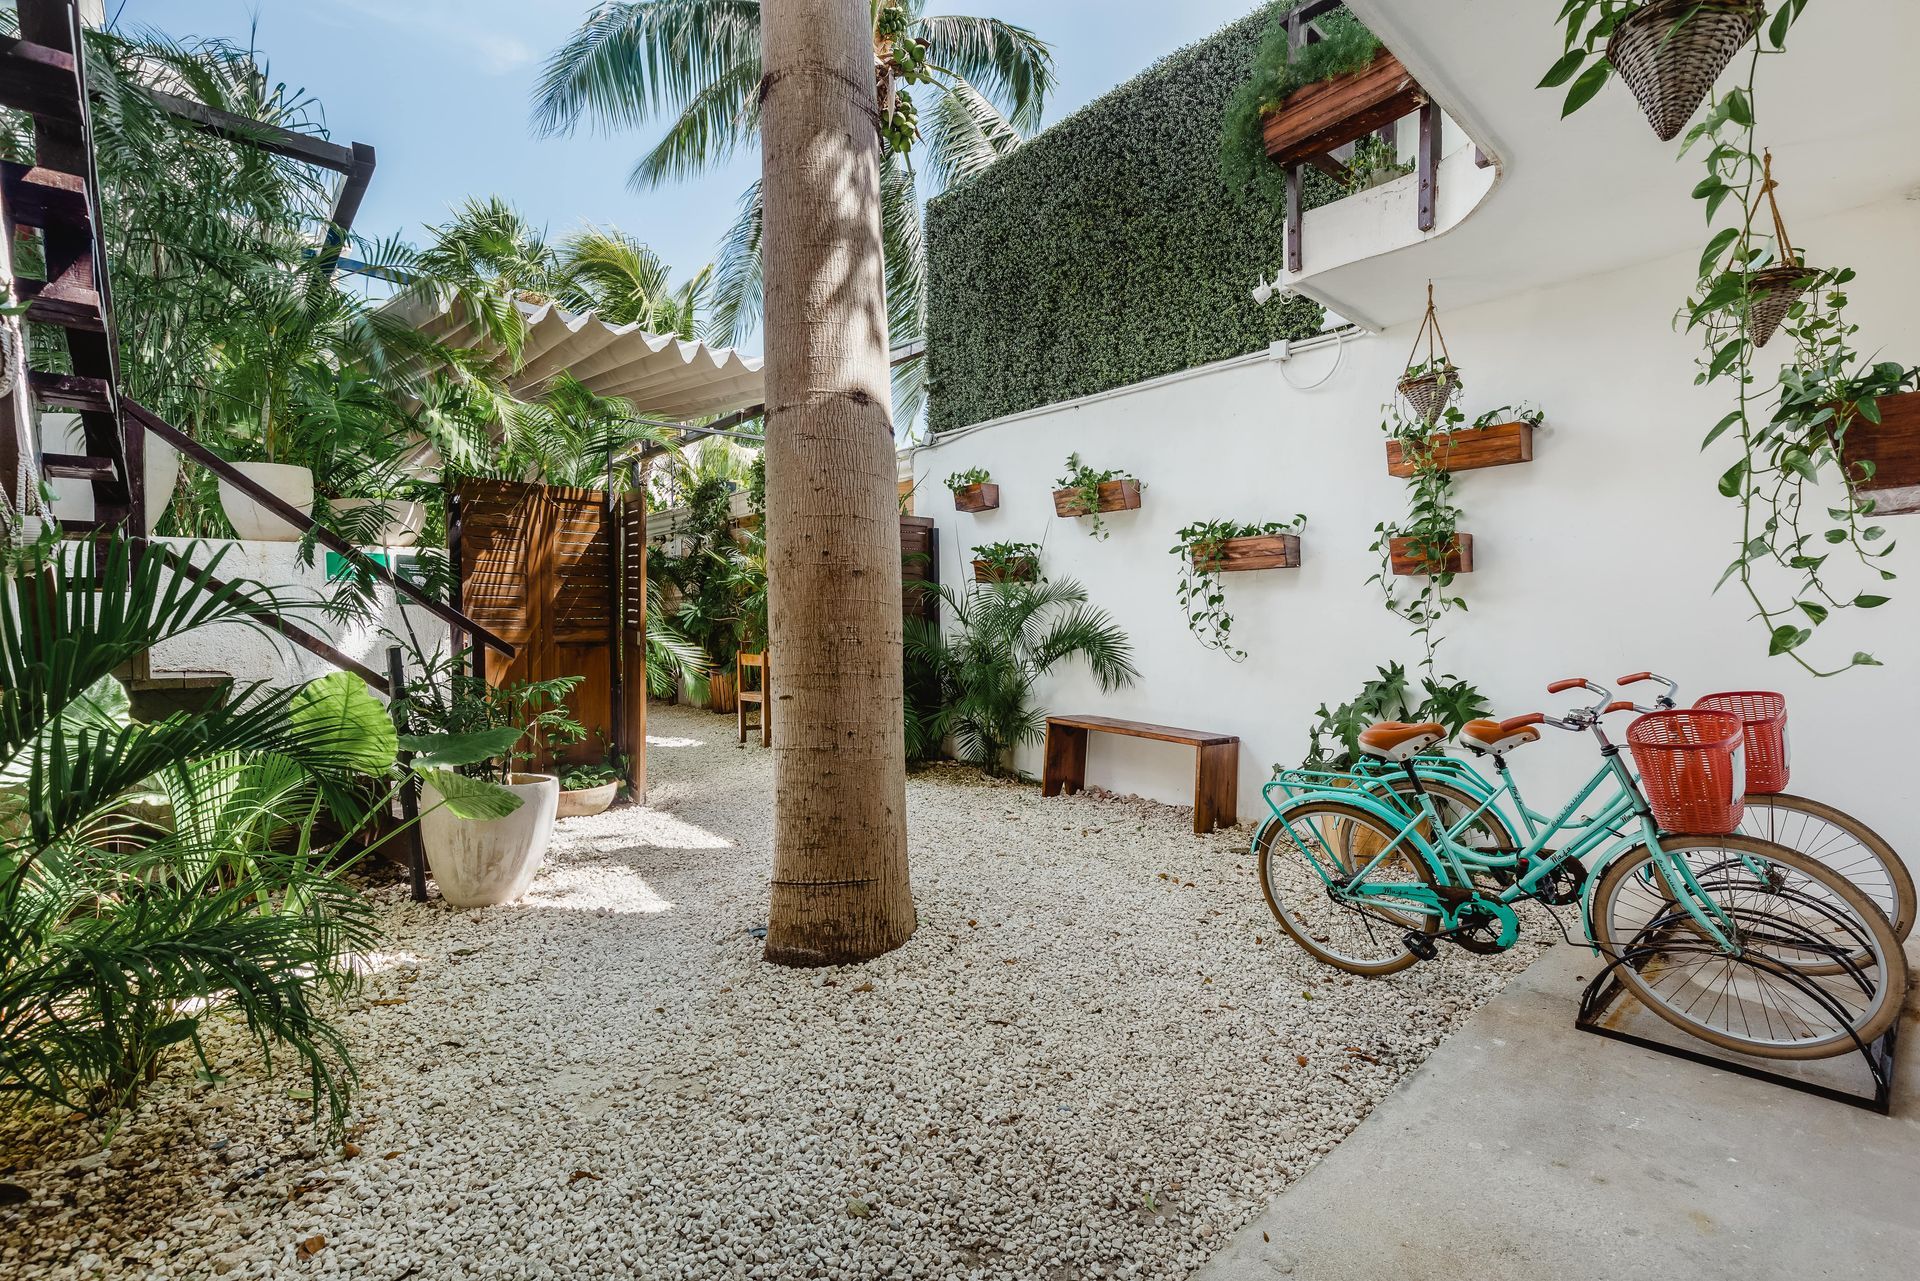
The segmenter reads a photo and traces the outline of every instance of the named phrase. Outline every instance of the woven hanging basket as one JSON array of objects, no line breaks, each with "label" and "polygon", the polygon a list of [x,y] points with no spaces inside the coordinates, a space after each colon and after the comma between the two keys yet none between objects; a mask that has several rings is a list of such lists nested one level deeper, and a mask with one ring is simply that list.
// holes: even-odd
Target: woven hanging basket
[{"label": "woven hanging basket", "polygon": [[1796,300],[1808,290],[1817,274],[1802,265],[1779,265],[1754,272],[1749,280],[1750,305],[1747,320],[1748,337],[1755,348],[1764,347],[1784,321]]},{"label": "woven hanging basket", "polygon": [[1676,138],[1711,89],[1714,82],[1743,45],[1753,37],[1766,11],[1756,0],[1654,0],[1623,20],[1608,39],[1606,57],[1634,94],[1658,137],[1665,142]]},{"label": "woven hanging basket", "polygon": [[1423,422],[1431,425],[1443,414],[1461,387],[1460,375],[1454,367],[1448,365],[1442,368],[1402,379],[1397,385],[1399,391]]}]

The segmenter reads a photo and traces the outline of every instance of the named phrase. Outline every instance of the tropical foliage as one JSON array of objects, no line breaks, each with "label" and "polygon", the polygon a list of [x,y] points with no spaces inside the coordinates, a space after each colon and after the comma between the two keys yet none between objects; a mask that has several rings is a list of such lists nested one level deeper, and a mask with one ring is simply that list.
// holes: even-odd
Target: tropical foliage
[{"label": "tropical foliage", "polygon": [[[1377,669],[1376,677],[1365,682],[1356,697],[1332,710],[1323,703],[1316,711],[1317,720],[1310,730],[1310,747],[1303,764],[1312,769],[1347,770],[1358,761],[1360,733],[1379,720],[1435,721],[1445,726],[1451,739],[1468,721],[1487,714],[1490,705],[1476,687],[1453,676],[1426,674],[1416,689],[1402,664],[1393,663]],[[1276,773],[1285,767],[1275,764]]]},{"label": "tropical foliage", "polygon": [[1106,612],[1090,604],[1086,590],[1073,580],[986,583],[964,594],[945,584],[937,586],[951,623],[943,630],[939,623],[915,617],[905,623],[910,689],[918,675],[925,683],[924,701],[907,700],[909,757],[930,756],[941,741],[951,739],[958,758],[996,775],[1006,772],[1010,752],[1043,736],[1045,712],[1033,703],[1037,682],[1070,660],[1082,659],[1105,692],[1128,686],[1137,676],[1129,641]]},{"label": "tropical foliage", "polygon": [[1268,203],[1284,199],[1283,171],[1268,158],[1263,137],[1263,117],[1279,107],[1295,89],[1365,69],[1380,51],[1382,43],[1344,7],[1319,16],[1312,24],[1323,38],[1291,50],[1286,21],[1287,13],[1298,6],[1299,0],[1284,0],[1268,7],[1268,24],[1254,53],[1251,69],[1228,100],[1219,138],[1221,176],[1232,191],[1251,194]]},{"label": "tropical foliage", "polygon": [[336,675],[296,688],[245,687],[203,713],[139,722],[113,674],[155,643],[207,626],[248,626],[288,605],[254,583],[212,585],[218,554],[201,570],[131,553],[123,540],[97,554],[92,543],[68,544],[47,568],[0,593],[0,916],[0,1095],[103,1116],[132,1103],[173,1050],[193,1050],[211,1073],[203,1038],[210,1021],[240,1024],[264,1056],[284,1053],[306,1071],[314,1104],[340,1117],[353,1076],[346,1042],[331,1013],[332,1000],[357,982],[349,960],[375,938],[372,908],[341,876],[351,845],[390,792],[397,741],[385,711],[355,677]]},{"label": "tropical foliage", "polygon": [[[1045,134],[930,201],[927,206],[929,427],[937,433],[1264,349],[1276,340],[1318,333],[1323,311],[1304,297],[1256,305],[1248,291],[1281,255],[1284,206],[1267,198],[1249,201],[1220,180],[1221,123],[1229,98],[1245,79],[1269,15],[1262,11],[1167,59],[1048,129]],[[1312,207],[1339,197],[1332,181],[1316,173],[1306,176],[1305,204]]]},{"label": "tropical foliage", "polygon": [[[759,0],[603,0],[548,60],[534,95],[534,123],[548,133],[569,133],[587,124],[615,130],[641,128],[665,116],[668,130],[631,170],[630,184],[640,190],[706,173],[756,143],[760,122],[760,31]],[[1038,125],[1053,78],[1051,50],[1028,30],[996,19],[924,14],[921,0],[874,5],[877,58],[884,50],[898,80],[905,43],[925,53],[910,60],[928,76],[926,98],[901,130],[894,115],[882,137],[882,211],[891,342],[898,345],[924,337],[927,279],[920,215],[921,200],[1013,151]],[[738,217],[723,239],[713,281],[713,311],[706,333],[717,341],[735,344],[757,326],[761,312],[761,201],[757,182],[741,198]],[[902,423],[916,416],[925,379],[916,359],[896,370],[896,415]],[[918,128],[911,163],[904,146]]]}]

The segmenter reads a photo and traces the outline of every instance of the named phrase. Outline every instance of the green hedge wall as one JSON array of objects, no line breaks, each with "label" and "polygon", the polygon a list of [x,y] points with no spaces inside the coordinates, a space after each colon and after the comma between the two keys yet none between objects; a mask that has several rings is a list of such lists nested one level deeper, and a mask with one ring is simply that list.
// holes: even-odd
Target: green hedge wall
[{"label": "green hedge wall", "polygon": [[[1303,298],[1257,306],[1248,295],[1258,276],[1272,274],[1282,261],[1283,210],[1269,200],[1230,190],[1221,175],[1222,123],[1228,100],[1247,78],[1261,37],[1286,3],[1262,9],[1166,59],[928,204],[930,428],[939,432],[1256,351],[1282,337],[1302,337],[1319,331],[1321,309]],[[1309,176],[1308,205],[1334,197],[1331,183]]]}]

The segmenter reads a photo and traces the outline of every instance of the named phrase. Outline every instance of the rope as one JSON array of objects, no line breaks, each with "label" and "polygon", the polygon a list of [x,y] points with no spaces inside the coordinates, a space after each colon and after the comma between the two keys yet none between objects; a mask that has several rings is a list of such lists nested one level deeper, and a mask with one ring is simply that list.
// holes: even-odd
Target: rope
[{"label": "rope", "polygon": [[1775,235],[1780,263],[1786,266],[1799,266],[1799,257],[1792,247],[1775,194],[1779,186],[1771,171],[1771,149],[1763,151],[1763,180],[1760,192],[1756,199],[1756,207],[1759,198],[1764,197],[1768,203]]},{"label": "rope", "polygon": [[1451,358],[1438,320],[1434,297],[1433,283],[1430,279],[1427,283],[1427,306],[1406,362],[1406,367],[1411,368],[1415,362],[1414,357],[1418,354],[1421,338],[1425,337],[1427,341],[1427,364],[1431,370],[1434,365],[1434,343],[1438,341],[1440,354],[1445,358],[1447,364],[1451,366]]}]

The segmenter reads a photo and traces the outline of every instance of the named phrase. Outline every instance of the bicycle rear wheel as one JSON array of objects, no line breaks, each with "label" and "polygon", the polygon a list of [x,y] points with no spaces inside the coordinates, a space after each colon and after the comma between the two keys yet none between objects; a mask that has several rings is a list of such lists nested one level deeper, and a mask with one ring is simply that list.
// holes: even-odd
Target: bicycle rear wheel
[{"label": "bicycle rear wheel", "polygon": [[1737,835],[1663,837],[1663,850],[1686,864],[1708,899],[1733,922],[1737,952],[1710,940],[1675,899],[1651,850],[1642,844],[1608,863],[1595,888],[1590,915],[1593,940],[1609,961],[1625,958],[1614,973],[1656,1015],[1692,1035],[1735,1052],[1776,1059],[1816,1059],[1844,1053],[1880,1035],[1899,1015],[1907,980],[1907,964],[1889,920],[1863,891],[1822,863],[1784,847]]},{"label": "bicycle rear wheel", "polygon": [[1764,794],[1747,794],[1740,834],[1783,845],[1827,865],[1860,887],[1889,918],[1897,938],[1904,942],[1912,931],[1916,915],[1915,885],[1902,859],[1881,836],[1852,816],[1826,803],[1786,793]]},{"label": "bicycle rear wheel", "polygon": [[[1438,915],[1410,905],[1348,902],[1335,898],[1328,877],[1346,879],[1394,841],[1395,831],[1381,820],[1358,806],[1332,801],[1311,801],[1285,807],[1287,822],[1270,817],[1255,836],[1260,882],[1269,908],[1285,932],[1308,953],[1327,964],[1361,975],[1384,975],[1404,969],[1417,959],[1402,942],[1409,931],[1431,935],[1438,930]],[[1367,876],[1373,884],[1431,885],[1434,877],[1417,851],[1404,845],[1388,854]],[[1356,860],[1354,850],[1371,849],[1367,858]]]}]

